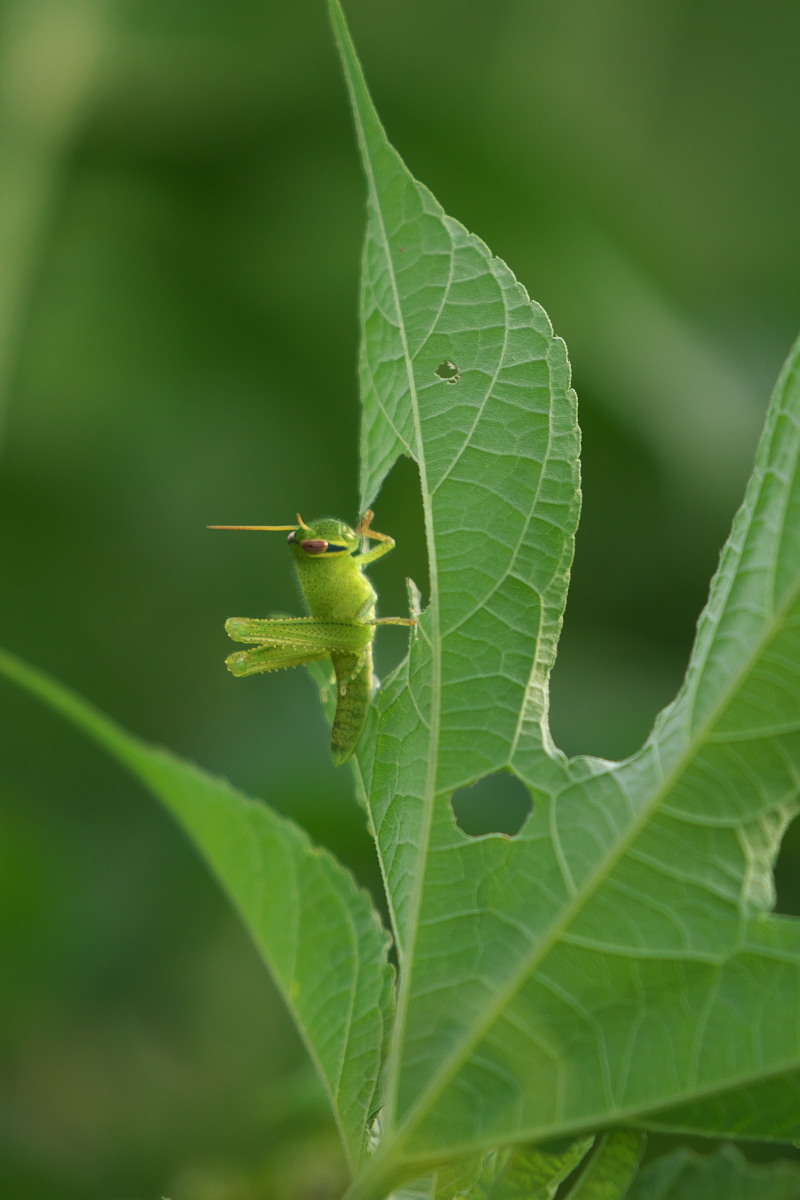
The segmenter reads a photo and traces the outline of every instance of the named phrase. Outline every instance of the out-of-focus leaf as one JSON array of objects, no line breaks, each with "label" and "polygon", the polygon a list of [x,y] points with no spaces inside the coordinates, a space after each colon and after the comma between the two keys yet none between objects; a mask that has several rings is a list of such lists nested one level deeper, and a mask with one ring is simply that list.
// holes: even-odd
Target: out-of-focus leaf
[{"label": "out-of-focus leaf", "polygon": [[628,1130],[615,1130],[604,1135],[576,1184],[570,1191],[567,1200],[623,1200],[628,1194],[630,1186],[637,1174],[646,1143],[646,1135]]},{"label": "out-of-focus leaf", "polygon": [[653,1162],[642,1171],[629,1192],[628,1200],[798,1200],[800,1196],[800,1164],[792,1161],[779,1161],[766,1164],[752,1164],[733,1146],[728,1145],[707,1156],[684,1148],[679,1149]]}]

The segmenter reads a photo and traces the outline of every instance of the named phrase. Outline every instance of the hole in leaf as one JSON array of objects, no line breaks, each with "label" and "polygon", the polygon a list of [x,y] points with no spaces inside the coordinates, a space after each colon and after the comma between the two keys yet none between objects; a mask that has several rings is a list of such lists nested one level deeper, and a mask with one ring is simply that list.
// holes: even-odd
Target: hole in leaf
[{"label": "hole in leaf", "polygon": [[[422,606],[427,605],[429,594],[428,567],[423,509],[419,474],[416,462],[402,455],[393,466],[374,502],[375,528],[396,538],[396,548],[383,559],[368,568],[368,575],[379,593],[378,616],[409,616],[409,601],[406,579],[412,578],[422,591]],[[378,630],[375,643],[375,665],[378,679],[383,680],[405,655],[409,644],[409,629],[387,627]]]},{"label": "hole in leaf", "polygon": [[458,790],[453,796],[451,803],[457,825],[468,836],[475,837],[491,834],[502,834],[511,838],[518,833],[532,812],[532,799],[529,791],[519,779],[507,772],[501,772],[483,778],[471,787]]},{"label": "hole in leaf", "polygon": [[456,364],[448,359],[440,364],[435,370],[435,374],[441,379],[450,384],[456,384],[460,381],[461,377],[460,371]]}]

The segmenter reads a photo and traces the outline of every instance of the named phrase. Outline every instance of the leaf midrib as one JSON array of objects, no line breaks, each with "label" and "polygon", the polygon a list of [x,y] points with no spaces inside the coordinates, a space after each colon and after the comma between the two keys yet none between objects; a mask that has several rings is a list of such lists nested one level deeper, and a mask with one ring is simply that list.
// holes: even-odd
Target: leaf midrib
[{"label": "leaf midrib", "polygon": [[[438,599],[439,589],[432,509],[422,434],[419,402],[397,281],[390,252],[388,233],[368,145],[365,117],[371,117],[373,128],[386,151],[395,159],[397,154],[389,144],[373,106],[357,58],[347,53],[350,45],[349,35],[337,0],[330,0],[332,17],[342,54],[369,191],[383,244],[386,266],[396,308],[414,426],[429,562],[431,640],[431,706],[430,743],[428,748],[418,863],[426,863],[432,822],[438,754],[441,699],[441,646]],[[409,935],[408,943],[404,946],[397,927],[399,960],[401,966],[395,1019],[387,1062],[386,1105],[387,1125],[391,1126],[397,1101],[401,1055],[408,1015],[410,980],[410,971],[402,966],[412,961],[419,924],[419,916],[425,872],[419,869],[415,874],[406,924]]]}]

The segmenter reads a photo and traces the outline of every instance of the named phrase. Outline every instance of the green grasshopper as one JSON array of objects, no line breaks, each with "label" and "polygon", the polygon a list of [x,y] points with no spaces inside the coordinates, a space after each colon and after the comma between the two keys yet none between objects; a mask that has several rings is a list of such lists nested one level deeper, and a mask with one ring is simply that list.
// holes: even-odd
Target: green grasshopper
[{"label": "green grasshopper", "polygon": [[[224,629],[234,641],[255,644],[254,648],[235,652],[225,660],[230,673],[240,677],[315,662],[330,657],[337,681],[337,701],[331,733],[331,748],[335,765],[345,762],[354,752],[365,723],[373,686],[372,642],[378,625],[416,625],[414,618],[374,618],[376,593],[363,568],[394,549],[395,540],[370,528],[374,513],[367,511],[355,530],[333,517],[321,519],[308,526],[298,514],[296,526],[209,526],[214,529],[289,531],[288,540],[310,617],[276,617],[264,619],[229,618]],[[379,545],[360,554],[363,539],[374,539]]]}]

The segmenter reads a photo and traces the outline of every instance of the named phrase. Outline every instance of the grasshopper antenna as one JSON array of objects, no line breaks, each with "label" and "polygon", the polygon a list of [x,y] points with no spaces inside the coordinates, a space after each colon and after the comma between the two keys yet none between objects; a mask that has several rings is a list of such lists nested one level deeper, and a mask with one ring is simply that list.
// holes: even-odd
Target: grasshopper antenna
[{"label": "grasshopper antenna", "polygon": [[[238,525],[208,525],[207,529],[228,530],[261,531],[284,531],[293,530],[298,526],[294,525],[266,526]],[[304,529],[308,530],[309,528],[303,521],[299,513],[297,515],[297,525]]]}]

